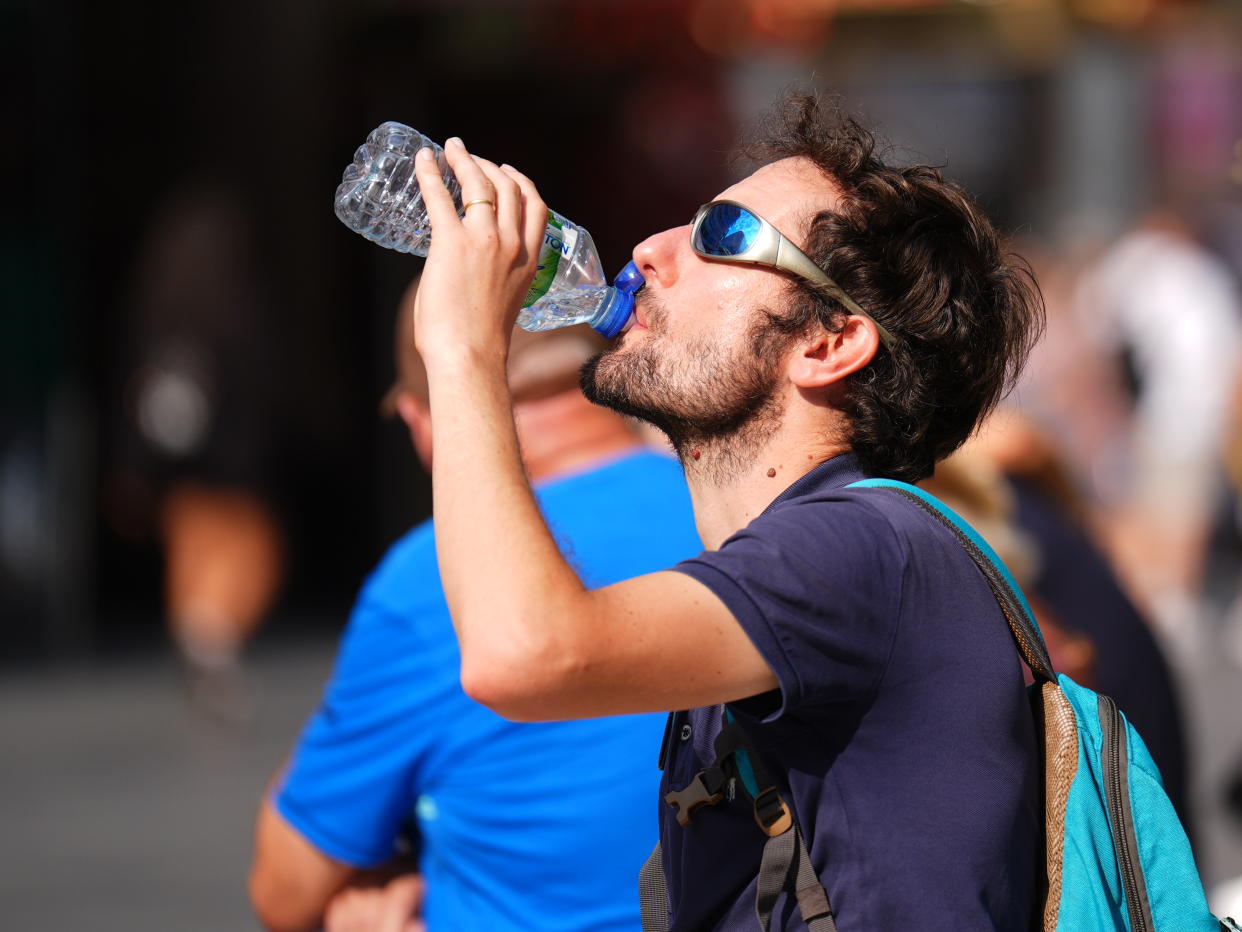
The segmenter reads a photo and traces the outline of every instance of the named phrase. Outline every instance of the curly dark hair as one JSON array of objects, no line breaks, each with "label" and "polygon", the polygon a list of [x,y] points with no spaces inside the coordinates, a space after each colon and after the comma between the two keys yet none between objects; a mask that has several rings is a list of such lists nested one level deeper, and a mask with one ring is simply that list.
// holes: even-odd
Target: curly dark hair
[{"label": "curly dark hair", "polygon": [[[834,105],[825,107],[814,94],[789,94],[769,115],[740,153],[762,162],[801,156],[811,161],[833,181],[842,195],[837,208],[814,215],[804,240],[806,254],[896,338],[892,350],[881,348],[870,364],[847,378],[844,408],[850,422],[849,442],[864,471],[916,483],[931,474],[936,463],[959,447],[1014,383],[1044,325],[1043,301],[1028,265],[1006,251],[994,226],[963,190],[930,166],[890,167],[876,157],[874,136]],[[788,307],[771,319],[774,329],[791,335],[819,325],[838,331],[848,313],[837,301],[811,285],[791,280]]]}]

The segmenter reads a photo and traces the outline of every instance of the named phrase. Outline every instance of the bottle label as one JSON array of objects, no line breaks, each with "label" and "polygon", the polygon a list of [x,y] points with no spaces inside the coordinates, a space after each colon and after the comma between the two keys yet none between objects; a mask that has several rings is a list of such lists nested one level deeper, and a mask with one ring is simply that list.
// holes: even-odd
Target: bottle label
[{"label": "bottle label", "polygon": [[554,212],[549,209],[547,224],[540,250],[540,254],[536,272],[523,304],[524,307],[529,307],[545,295],[551,288],[562,261],[568,262],[572,257],[577,243],[578,231],[576,227]]}]

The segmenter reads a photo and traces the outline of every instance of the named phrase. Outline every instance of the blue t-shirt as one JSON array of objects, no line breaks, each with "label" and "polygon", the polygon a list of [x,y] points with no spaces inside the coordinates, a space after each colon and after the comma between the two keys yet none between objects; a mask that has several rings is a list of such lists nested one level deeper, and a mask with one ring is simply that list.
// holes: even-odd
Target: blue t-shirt
[{"label": "blue t-shirt", "polygon": [[[539,724],[513,724],[472,701],[460,689],[458,647],[439,581],[431,523],[422,524],[394,545],[361,592],[321,706],[300,738],[275,801],[281,814],[321,851],[347,864],[364,868],[390,859],[401,826],[415,814],[422,841],[421,868],[427,882],[425,917],[431,931],[636,930],[639,926],[636,877],[658,834],[649,809],[659,781],[655,765],[664,719],[651,715]],[[682,472],[675,462],[645,450],[536,486],[537,499],[563,551],[587,586],[598,587],[669,566],[701,549]],[[486,585],[486,562],[479,563],[479,581]]]},{"label": "blue t-shirt", "polygon": [[[852,455],[840,455],[790,485],[765,512],[720,546],[676,567],[707,585],[724,601],[775,673],[780,690],[730,705],[794,812],[831,902],[840,932],[1028,930],[1037,873],[1042,864],[1039,787],[1034,729],[1017,652],[993,595],[968,554],[941,524],[901,496],[881,489],[843,489],[862,476]],[[688,827],[678,826],[673,808],[660,804],[672,930],[753,930],[755,880],[764,840],[743,792],[735,800],[699,810]],[[718,708],[679,713],[671,737],[662,793],[686,786],[714,757],[712,746],[721,723]],[[773,930],[805,930],[792,897],[783,897],[774,912]]]}]

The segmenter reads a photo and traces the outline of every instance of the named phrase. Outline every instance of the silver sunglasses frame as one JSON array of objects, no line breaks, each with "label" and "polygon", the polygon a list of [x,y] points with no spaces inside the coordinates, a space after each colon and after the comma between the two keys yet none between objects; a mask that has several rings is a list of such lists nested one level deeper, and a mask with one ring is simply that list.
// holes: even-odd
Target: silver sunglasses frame
[{"label": "silver sunglasses frame", "polygon": [[[701,205],[691,225],[691,244],[696,254],[707,260],[755,265],[784,271],[823,288],[853,315],[860,316],[874,323],[883,346],[891,352],[896,341],[883,325],[862,308],[831,278],[821,269],[795,244],[771,223],[748,206],[730,199],[719,199]],[[751,246],[740,255],[722,256],[703,252],[694,245],[703,220],[708,210],[718,204],[730,205],[745,211],[759,221],[760,229]]]}]

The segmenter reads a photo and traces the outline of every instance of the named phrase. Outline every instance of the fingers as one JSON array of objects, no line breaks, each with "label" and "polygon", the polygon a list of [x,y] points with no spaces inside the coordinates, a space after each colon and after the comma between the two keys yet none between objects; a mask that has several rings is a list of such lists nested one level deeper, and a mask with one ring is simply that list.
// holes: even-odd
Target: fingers
[{"label": "fingers", "polygon": [[421,875],[409,874],[396,877],[382,888],[348,888],[333,898],[326,911],[324,927],[326,932],[408,932],[422,929],[421,920],[416,916],[422,901],[424,885]]},{"label": "fingers", "polygon": [[384,888],[382,914],[373,932],[404,932],[421,901],[423,889],[423,881],[420,875],[413,874],[397,877]]},{"label": "fingers", "polygon": [[489,160],[475,156],[475,161],[492,187],[495,193],[497,226],[502,232],[512,230],[520,234],[524,209],[523,194],[520,188],[510,176]]},{"label": "fingers", "polygon": [[458,139],[450,139],[445,147],[446,159],[460,185],[463,207],[476,199],[490,202],[467,207],[464,219],[457,216],[438,173],[434,158],[420,154],[416,166],[419,183],[425,187],[425,202],[434,235],[414,304],[415,342],[424,357],[447,348],[506,346],[513,323],[529,293],[540,254],[547,212],[533,185],[522,176],[471,155]]},{"label": "fingers", "polygon": [[[510,231],[515,231],[522,244],[522,262],[536,258],[547,220],[547,210],[533,183],[527,177],[508,165],[498,166],[486,159],[470,154],[459,137],[452,137],[445,144],[445,156],[461,187],[463,204],[485,200],[490,204],[477,203],[467,208],[462,223],[485,230],[496,228],[504,241]],[[451,220],[449,212],[456,212],[439,173],[439,168],[429,150],[422,150],[416,160],[416,171],[432,226],[444,229]]]},{"label": "fingers", "polygon": [[[463,205],[476,201],[486,200],[488,204],[476,204],[465,209],[463,224],[490,226],[496,221],[497,193],[479,163],[479,159],[469,153],[460,138],[452,137],[445,144],[446,157],[461,187]],[[432,218],[433,229],[436,221]]]},{"label": "fingers", "polygon": [[533,182],[516,169],[509,165],[504,165],[500,168],[517,186],[522,193],[524,205],[523,226],[523,239],[537,256],[538,245],[542,238],[547,225],[547,209]]},{"label": "fingers", "polygon": [[333,898],[326,909],[324,920],[324,932],[372,932],[382,919],[383,892],[375,889],[347,888]]}]

